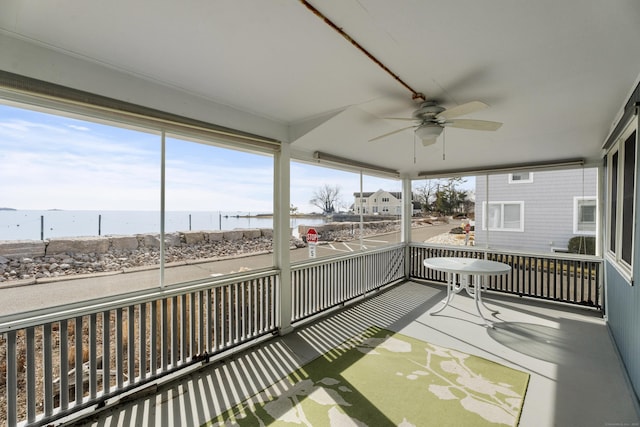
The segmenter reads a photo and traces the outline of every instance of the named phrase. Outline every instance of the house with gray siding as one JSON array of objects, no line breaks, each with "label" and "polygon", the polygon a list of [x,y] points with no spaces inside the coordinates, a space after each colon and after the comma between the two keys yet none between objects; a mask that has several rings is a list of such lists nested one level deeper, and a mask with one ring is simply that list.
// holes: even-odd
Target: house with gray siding
[{"label": "house with gray siding", "polygon": [[527,171],[490,175],[476,178],[476,200],[475,245],[502,249],[508,249],[547,252],[567,252],[569,240],[576,236],[596,236],[598,230],[597,193],[597,168],[582,168],[565,170]]}]

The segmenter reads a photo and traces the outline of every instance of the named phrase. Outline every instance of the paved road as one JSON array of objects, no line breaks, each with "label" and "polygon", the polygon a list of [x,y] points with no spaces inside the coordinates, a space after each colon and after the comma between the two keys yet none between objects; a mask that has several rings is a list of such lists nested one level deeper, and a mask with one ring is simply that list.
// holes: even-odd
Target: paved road
[{"label": "paved road", "polygon": [[[15,287],[0,287],[0,317],[17,313],[22,313],[45,308],[67,305],[73,303],[124,294],[158,287],[160,276],[159,269],[107,274],[75,279],[64,279],[59,281]],[[225,260],[175,266],[165,269],[165,283],[169,284],[186,282],[251,269],[273,266],[273,254],[263,254]],[[322,257],[353,252],[360,249],[360,240],[348,242],[334,242],[317,245],[317,258]],[[449,231],[454,225],[445,224],[424,227],[412,230],[413,241],[421,242],[429,238]],[[362,241],[363,249],[370,249],[383,245],[400,241],[400,232],[368,237]],[[307,260],[309,253],[307,248],[291,250],[291,262]]]}]

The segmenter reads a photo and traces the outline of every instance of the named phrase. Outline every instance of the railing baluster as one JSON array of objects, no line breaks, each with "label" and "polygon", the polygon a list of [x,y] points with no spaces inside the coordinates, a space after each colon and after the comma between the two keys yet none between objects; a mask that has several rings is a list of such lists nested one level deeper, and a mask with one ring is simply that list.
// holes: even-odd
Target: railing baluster
[{"label": "railing baluster", "polygon": [[134,305],[129,305],[127,312],[127,365],[128,385],[135,383],[135,377],[136,379],[135,370],[135,316]]},{"label": "railing baluster", "polygon": [[146,344],[147,340],[147,309],[146,311],[147,304],[143,303],[139,305],[138,342],[138,362],[139,368],[138,370],[140,379],[146,378],[147,374],[147,368],[146,364],[147,358]]},{"label": "railing baluster", "polygon": [[7,412],[7,424],[9,427],[13,427],[17,425],[17,417],[18,411],[17,404],[18,388],[17,373],[18,369],[17,362],[17,347],[16,330],[7,332],[6,371]]},{"label": "railing baluster", "polygon": [[240,300],[240,294],[241,285],[236,283],[232,286],[233,292],[233,303],[230,303],[230,308],[233,312],[233,336],[230,342],[232,345],[240,341],[240,312],[239,308]]},{"label": "railing baluster", "polygon": [[212,302],[212,290],[208,288],[205,292],[205,305],[206,313],[205,311],[206,321],[206,351],[209,352],[214,350],[213,343],[213,332],[214,324]]},{"label": "railing baluster", "polygon": [[36,391],[35,376],[36,371],[35,360],[35,332],[33,327],[26,328],[26,385],[27,421],[31,424],[35,419]]},{"label": "railing baluster", "polygon": [[102,376],[103,392],[107,395],[110,391],[110,364],[111,360],[110,349],[111,334],[110,319],[110,311],[107,310],[102,312]]},{"label": "railing baluster", "polygon": [[116,343],[115,341],[116,373],[116,385],[119,390],[123,387],[124,379],[123,346],[123,323],[122,308],[116,309],[115,327]]},{"label": "railing baluster", "polygon": [[53,412],[54,403],[53,394],[53,361],[52,328],[52,323],[46,323],[43,328],[43,352],[44,384],[44,416],[50,416]]},{"label": "railing baluster", "polygon": [[194,355],[198,353],[196,341],[196,312],[197,308],[195,300],[196,300],[196,293],[189,293],[189,359],[193,360]]},{"label": "railing baluster", "polygon": [[77,406],[82,403],[83,397],[83,339],[82,341],[83,333],[83,320],[82,316],[75,317],[75,330],[74,334],[75,346],[75,401],[74,405]]},{"label": "railing baluster", "polygon": [[[150,329],[150,335],[149,339],[150,343],[150,356],[149,360],[150,364],[150,372],[152,376],[156,374],[158,370],[158,336],[160,332],[158,327],[159,323],[158,303],[158,301],[151,302]],[[160,331],[162,328],[160,326]]]},{"label": "railing baluster", "polygon": [[171,297],[171,326],[170,330],[171,342],[170,352],[171,356],[170,362],[172,368],[175,368],[177,365],[179,349],[178,338],[178,297]]},{"label": "railing baluster", "polygon": [[187,306],[186,293],[178,297],[180,302],[180,329],[180,337],[179,335],[180,343],[180,355],[179,360],[184,364],[187,360],[187,342],[189,337],[188,333],[187,324]]},{"label": "railing baluster", "polygon": [[97,323],[97,315],[93,313],[89,315],[89,395],[90,399],[95,399],[97,394]]},{"label": "railing baluster", "polygon": [[65,411],[68,407],[69,399],[69,394],[68,373],[69,369],[68,350],[68,343],[69,339],[68,332],[68,320],[61,320],[59,329],[60,341],[59,353],[60,355],[60,378],[59,384],[60,408]]},{"label": "railing baluster", "polygon": [[198,342],[197,351],[200,355],[204,353],[207,348],[207,346],[204,340],[206,323],[204,296],[204,291],[197,292],[197,305],[198,309],[197,316],[197,330]]},{"label": "railing baluster", "polygon": [[161,303],[160,320],[160,326],[161,330],[160,339],[160,349],[161,369],[163,372],[167,370],[169,363],[168,359],[169,353],[169,328],[170,328],[168,316],[168,298],[163,298]]}]

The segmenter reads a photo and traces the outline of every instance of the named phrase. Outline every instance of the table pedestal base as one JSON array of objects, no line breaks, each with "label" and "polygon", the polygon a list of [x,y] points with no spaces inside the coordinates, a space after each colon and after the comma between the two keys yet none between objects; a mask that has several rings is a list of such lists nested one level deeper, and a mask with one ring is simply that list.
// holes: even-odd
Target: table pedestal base
[{"label": "table pedestal base", "polygon": [[[437,310],[429,313],[431,316],[439,313],[445,309],[450,303],[455,295],[464,289],[469,296],[473,297],[477,312],[479,316],[483,321],[484,325],[493,329],[493,324],[483,316],[480,306],[481,305],[494,314],[499,311],[490,309],[482,300],[481,296],[482,286],[482,275],[473,275],[475,285],[471,289],[471,275],[464,275],[448,272],[447,273],[447,296],[442,307]],[[456,280],[456,276],[459,276],[459,280]]]}]

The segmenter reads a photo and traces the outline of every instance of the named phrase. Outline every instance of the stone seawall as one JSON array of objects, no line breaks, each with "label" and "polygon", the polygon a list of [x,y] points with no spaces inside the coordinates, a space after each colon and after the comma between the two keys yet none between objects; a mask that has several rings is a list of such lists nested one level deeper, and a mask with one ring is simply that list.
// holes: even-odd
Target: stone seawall
[{"label": "stone seawall", "polygon": [[[53,238],[43,241],[24,240],[20,241],[0,241],[0,282],[16,280],[35,279],[83,274],[121,271],[124,269],[159,264],[160,254],[160,234],[139,234],[131,236],[110,236]],[[227,231],[194,231],[170,233],[165,234],[165,261],[170,262],[208,258],[221,258],[247,253],[272,251],[273,229],[240,229]],[[292,246],[303,245],[301,241],[292,240]]]},{"label": "stone seawall", "polygon": [[[121,250],[134,250],[146,248],[160,249],[160,234],[138,234],[133,236],[125,235],[121,236],[69,237],[53,238],[42,241],[27,240],[13,241],[0,241],[0,256],[7,258],[33,258],[64,254],[87,254],[91,253],[98,254]],[[248,229],[244,230],[216,231],[194,231],[170,233],[165,234],[165,247],[171,247],[209,242],[232,241],[238,241],[243,239],[272,238],[273,234],[273,229]]]},{"label": "stone seawall", "polygon": [[[129,271],[133,269],[160,264],[160,234],[139,234],[138,235],[85,237],[52,238],[44,241],[25,240],[21,241],[0,241],[0,283],[7,282],[45,280],[84,274],[107,274]],[[271,252],[273,248],[273,229],[238,229],[226,231],[193,231],[169,233],[165,234],[165,262],[169,264],[177,262],[218,259],[251,254]],[[340,222],[314,226],[318,233],[321,241],[349,241],[360,237],[360,224],[356,222]],[[399,230],[399,221],[373,221],[364,223],[363,235],[379,234]],[[306,242],[291,236],[290,247],[304,247]],[[309,226],[299,226],[300,235],[305,237]]]}]

